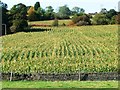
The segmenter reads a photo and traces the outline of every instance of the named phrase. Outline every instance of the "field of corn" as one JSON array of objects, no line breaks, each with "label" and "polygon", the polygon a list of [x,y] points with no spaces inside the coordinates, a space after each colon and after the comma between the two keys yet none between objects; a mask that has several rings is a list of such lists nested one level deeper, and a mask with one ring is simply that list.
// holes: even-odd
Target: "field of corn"
[{"label": "field of corn", "polygon": [[33,72],[42,73],[66,73],[87,72],[114,72],[118,71],[118,62],[117,58],[118,54],[117,47],[118,40],[117,35],[117,30],[118,32],[117,26],[113,25],[109,25],[105,26],[95,26],[67,27],[62,27],[56,28],[58,27],[52,28],[52,30],[51,31],[37,32],[22,32],[14,34],[1,37],[0,38],[1,40],[2,38],[2,52],[1,56],[2,72],[7,73],[13,71],[11,72],[22,73],[35,73]]}]

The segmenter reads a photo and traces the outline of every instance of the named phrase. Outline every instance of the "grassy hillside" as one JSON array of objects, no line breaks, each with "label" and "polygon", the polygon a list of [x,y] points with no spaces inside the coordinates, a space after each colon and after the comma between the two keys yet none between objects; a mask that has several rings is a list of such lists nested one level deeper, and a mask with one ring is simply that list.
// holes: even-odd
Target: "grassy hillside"
[{"label": "grassy hillside", "polygon": [[84,72],[112,72],[117,71],[117,26],[112,26],[108,25],[110,26],[101,26],[71,27],[67,27],[51,28],[54,29],[50,31],[38,32],[27,32],[29,33],[22,32],[11,35],[0,37],[0,40],[2,37],[3,43],[3,49],[1,61],[3,72],[9,72],[11,71],[21,73],[29,73],[36,72],[53,73],[51,72],[62,73],[75,72],[79,71]]}]

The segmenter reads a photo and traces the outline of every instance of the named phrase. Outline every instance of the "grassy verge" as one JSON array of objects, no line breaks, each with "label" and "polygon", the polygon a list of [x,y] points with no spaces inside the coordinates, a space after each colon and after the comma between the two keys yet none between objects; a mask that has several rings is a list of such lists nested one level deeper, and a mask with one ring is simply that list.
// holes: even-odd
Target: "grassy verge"
[{"label": "grassy verge", "polygon": [[7,81],[3,81],[2,84],[2,88],[118,88],[118,82],[116,81],[53,81],[55,82],[47,81],[11,81],[13,82]]}]

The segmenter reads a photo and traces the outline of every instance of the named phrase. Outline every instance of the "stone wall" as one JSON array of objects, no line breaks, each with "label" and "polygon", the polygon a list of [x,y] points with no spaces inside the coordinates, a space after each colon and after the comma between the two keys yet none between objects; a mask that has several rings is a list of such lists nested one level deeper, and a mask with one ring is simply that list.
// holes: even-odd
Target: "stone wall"
[{"label": "stone wall", "polygon": [[11,80],[35,80],[50,81],[61,81],[72,80],[76,80],[87,81],[85,80],[93,81],[102,80],[102,81],[106,80],[104,81],[109,80],[117,80],[119,79],[118,75],[119,77],[118,73],[81,73],[67,74],[43,74],[39,73],[29,74],[23,74],[9,73],[2,73],[2,80],[10,80],[11,77]]}]

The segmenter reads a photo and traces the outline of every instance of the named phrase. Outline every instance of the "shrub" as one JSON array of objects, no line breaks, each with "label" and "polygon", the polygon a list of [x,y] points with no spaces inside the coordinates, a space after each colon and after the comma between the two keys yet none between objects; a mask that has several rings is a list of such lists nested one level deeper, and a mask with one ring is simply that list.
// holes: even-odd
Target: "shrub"
[{"label": "shrub", "polygon": [[76,15],[72,18],[72,22],[75,24],[80,21],[80,20],[79,16],[76,16]]},{"label": "shrub", "polygon": [[84,25],[90,25],[91,24],[90,17],[88,15],[76,16],[76,15],[72,18],[72,22],[77,25],[79,26]]},{"label": "shrub", "polygon": [[52,26],[58,26],[58,19],[55,19],[52,24]]}]

